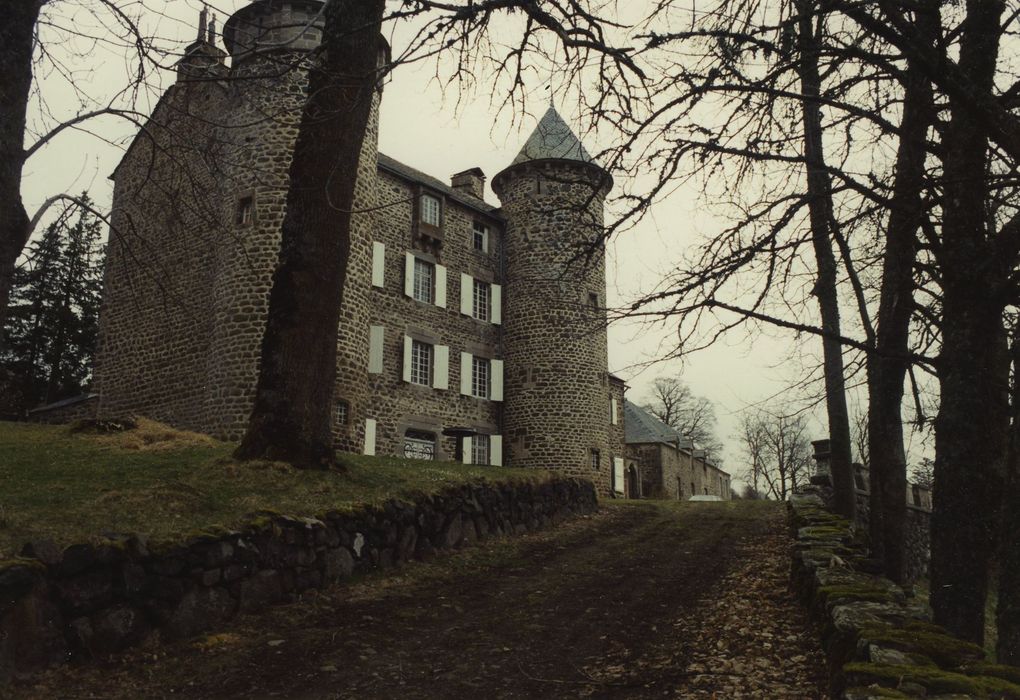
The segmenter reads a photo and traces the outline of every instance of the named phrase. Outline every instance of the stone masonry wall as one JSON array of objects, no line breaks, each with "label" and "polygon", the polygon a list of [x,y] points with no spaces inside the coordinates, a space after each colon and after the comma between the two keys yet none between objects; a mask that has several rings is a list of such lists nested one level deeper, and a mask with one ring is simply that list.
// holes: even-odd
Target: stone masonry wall
[{"label": "stone masonry wall", "polygon": [[176,542],[147,542],[142,536],[130,536],[96,545],[78,543],[62,551],[47,543],[27,544],[22,558],[0,562],[0,696],[5,682],[18,675],[76,658],[101,657],[140,643],[156,634],[167,639],[186,638],[212,628],[237,614],[295,598],[302,591],[326,586],[370,570],[391,568],[409,560],[427,558],[437,550],[462,546],[477,540],[519,534],[558,523],[569,516],[596,511],[598,502],[591,482],[558,478],[543,483],[479,484],[454,487],[413,502],[391,500],[381,506],[366,506],[351,512],[329,512],[312,519],[271,514],[255,515],[235,530],[216,529]]},{"label": "stone masonry wall", "polygon": [[1020,698],[1017,668],[986,663],[984,649],[951,636],[945,629],[933,624],[929,607],[885,578],[870,572],[872,566],[863,547],[856,542],[850,524],[827,509],[823,490],[811,486],[793,495],[788,503],[793,541],[791,570],[793,587],[810,610],[820,632],[829,667],[832,697],[847,700],[880,700],[884,698]]},{"label": "stone masonry wall", "polygon": [[[494,188],[501,201],[507,222],[504,351],[506,360],[505,447],[511,465],[559,470],[566,474],[594,479],[600,493],[610,493],[613,452],[608,435],[607,407],[610,403],[605,322],[605,272],[604,249],[598,246],[593,257],[585,262],[585,249],[602,233],[604,188],[596,167],[562,161],[537,161],[514,166],[494,179]],[[598,452],[598,468],[593,467],[593,450]]]}]

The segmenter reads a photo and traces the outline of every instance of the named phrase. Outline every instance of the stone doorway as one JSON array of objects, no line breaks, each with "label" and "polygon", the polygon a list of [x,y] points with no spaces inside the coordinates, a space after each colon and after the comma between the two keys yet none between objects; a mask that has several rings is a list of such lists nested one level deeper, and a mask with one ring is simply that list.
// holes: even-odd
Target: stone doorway
[{"label": "stone doorway", "polygon": [[638,475],[636,467],[633,464],[628,467],[626,474],[626,480],[627,498],[640,498],[640,489]]}]

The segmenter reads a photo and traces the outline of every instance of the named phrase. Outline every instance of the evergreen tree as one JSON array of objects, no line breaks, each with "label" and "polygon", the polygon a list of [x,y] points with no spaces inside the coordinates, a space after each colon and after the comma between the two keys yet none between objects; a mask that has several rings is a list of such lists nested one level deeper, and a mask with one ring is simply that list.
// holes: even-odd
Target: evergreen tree
[{"label": "evergreen tree", "polygon": [[83,193],[80,204],[67,210],[47,228],[39,240],[30,245],[22,265],[16,270],[5,334],[8,342],[0,359],[5,398],[0,401],[0,413],[19,414],[38,405],[77,395],[87,390],[91,376],[91,367],[98,331],[98,318],[105,250],[101,242],[102,222],[90,209],[91,201]]}]

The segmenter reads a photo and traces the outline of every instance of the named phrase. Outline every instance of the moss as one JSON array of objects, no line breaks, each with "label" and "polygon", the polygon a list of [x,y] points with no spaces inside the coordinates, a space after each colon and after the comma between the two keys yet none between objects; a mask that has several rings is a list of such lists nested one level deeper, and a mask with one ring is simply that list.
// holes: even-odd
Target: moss
[{"label": "moss", "polygon": [[834,601],[855,601],[889,603],[894,603],[895,599],[892,593],[886,588],[867,583],[859,584],[846,584],[822,586],[817,589],[817,595],[825,604]]},{"label": "moss", "polygon": [[1013,666],[986,663],[970,664],[962,669],[960,669],[968,675],[974,675],[995,677],[1020,685],[1020,668]]},{"label": "moss", "polygon": [[880,686],[870,686],[868,687],[856,687],[847,689],[844,693],[848,696],[856,697],[883,698],[898,699],[896,700],[908,699],[911,697],[897,690]]},{"label": "moss", "polygon": [[942,668],[958,668],[970,662],[979,661],[984,658],[984,650],[975,644],[952,637],[939,628],[935,631],[914,626],[903,629],[890,626],[864,628],[861,632],[861,638],[873,643],[877,643],[895,648],[905,652],[913,652],[922,654],[932,659]]},{"label": "moss", "polygon": [[41,562],[35,558],[21,557],[15,557],[8,559],[0,559],[0,574],[6,570],[17,569],[26,569],[42,573],[46,572],[46,566]]},{"label": "moss", "polygon": [[957,693],[973,695],[977,697],[1020,698],[1020,686],[1002,679],[986,676],[969,676],[931,667],[866,663],[851,663],[844,666],[844,672],[848,675],[861,676],[895,688],[905,682],[920,684],[930,691],[936,693]]},{"label": "moss", "polygon": [[814,526],[808,526],[800,529],[798,533],[798,538],[803,539],[843,539],[849,537],[850,533],[848,528],[828,525],[816,525]]}]

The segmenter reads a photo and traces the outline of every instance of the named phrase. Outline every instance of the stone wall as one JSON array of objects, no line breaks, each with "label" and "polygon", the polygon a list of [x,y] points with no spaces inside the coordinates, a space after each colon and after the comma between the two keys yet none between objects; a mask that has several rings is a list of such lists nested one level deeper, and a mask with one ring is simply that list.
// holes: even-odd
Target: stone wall
[{"label": "stone wall", "polygon": [[867,572],[871,564],[863,547],[856,543],[849,523],[831,513],[818,487],[809,487],[792,496],[788,505],[793,536],[792,583],[804,604],[808,606],[821,634],[831,680],[832,697],[848,700],[878,700],[891,697],[1020,698],[1017,668],[986,664],[984,649],[953,637],[944,629],[932,623],[929,607],[887,579]]},{"label": "stone wall", "polygon": [[60,550],[47,543],[29,543],[20,558],[0,563],[0,687],[14,676],[74,658],[100,657],[136,645],[156,634],[165,639],[185,638],[212,628],[237,614],[295,598],[303,590],[324,587],[363,572],[394,567],[409,560],[427,558],[435,552],[488,538],[515,535],[552,525],[572,515],[596,511],[596,494],[591,482],[557,477],[544,483],[484,484],[459,486],[412,502],[388,501],[384,506],[367,506],[351,512],[328,512],[317,518],[297,518],[268,513],[254,516],[234,531],[220,530],[198,533],[183,541],[155,543],[135,535],[95,545],[79,544]]},{"label": "stone wall", "polygon": [[693,495],[716,495],[727,501],[732,497],[729,488],[729,475],[697,458],[692,457],[690,453],[662,443],[637,444],[627,444],[627,456],[641,463],[642,485],[642,496],[649,498],[687,500]]}]

